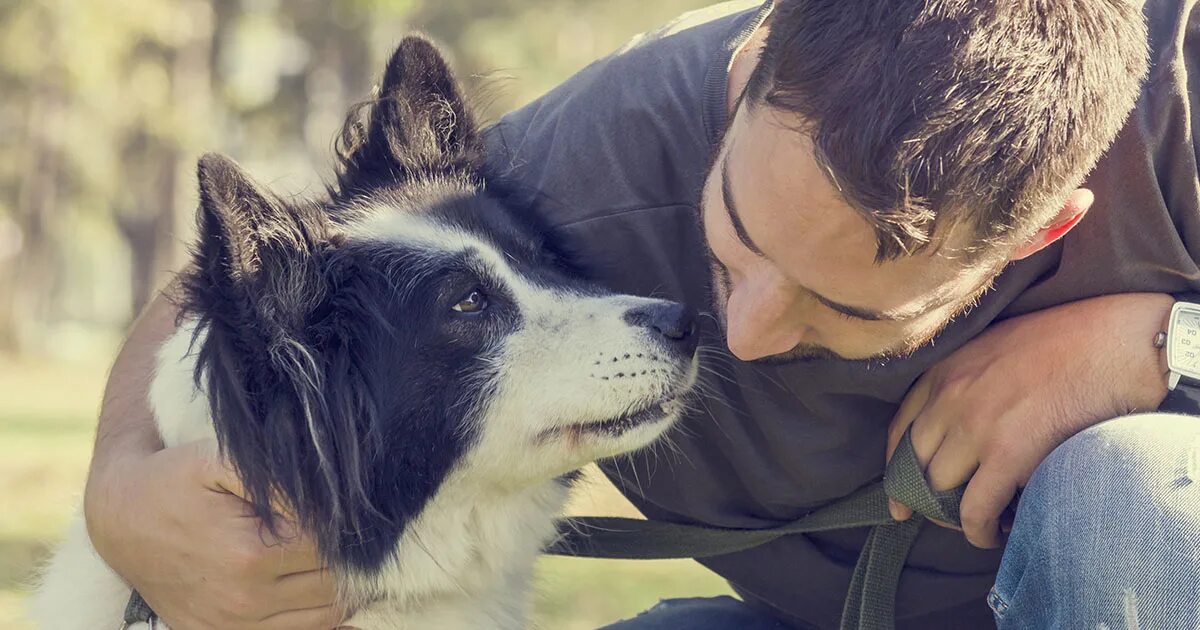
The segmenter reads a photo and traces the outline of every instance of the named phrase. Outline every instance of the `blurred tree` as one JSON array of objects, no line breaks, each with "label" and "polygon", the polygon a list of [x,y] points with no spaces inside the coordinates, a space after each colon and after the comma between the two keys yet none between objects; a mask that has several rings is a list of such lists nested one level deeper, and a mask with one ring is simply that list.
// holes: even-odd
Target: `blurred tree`
[{"label": "blurred tree", "polygon": [[603,2],[588,0],[440,0],[420,3],[410,20],[414,27],[430,34],[446,48],[464,75],[473,76],[485,96],[480,102],[486,117],[492,120],[540,95],[589,63],[618,49],[642,31],[660,26],[682,13],[713,3],[702,0],[607,0]]},{"label": "blurred tree", "polygon": [[99,330],[111,340],[180,263],[194,221],[194,161],[203,150],[220,150],[233,155],[263,180],[291,195],[315,190],[329,173],[331,143],[350,103],[365,100],[393,44],[412,30],[424,31],[440,42],[490,120],[533,98],[590,61],[620,46],[635,33],[704,3],[700,0],[606,0],[141,0],[0,0],[0,351],[66,352]]}]

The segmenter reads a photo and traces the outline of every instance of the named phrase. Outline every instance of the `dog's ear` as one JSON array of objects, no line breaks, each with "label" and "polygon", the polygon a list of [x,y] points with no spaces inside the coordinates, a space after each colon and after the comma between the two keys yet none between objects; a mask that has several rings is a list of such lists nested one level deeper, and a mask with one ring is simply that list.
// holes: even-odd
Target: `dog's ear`
[{"label": "dog's ear", "polygon": [[[199,160],[199,233],[191,267],[182,277],[183,311],[198,320],[206,334],[198,352],[195,379],[208,395],[214,426],[223,450],[237,471],[253,511],[272,529],[274,525],[272,506],[278,501],[295,506],[336,504],[338,493],[327,489],[325,447],[334,430],[316,426],[314,418],[327,418],[321,412],[322,355],[313,337],[314,320],[327,310],[330,290],[325,253],[338,237],[321,206],[282,200],[255,183],[236,163],[225,157],[210,153]],[[321,462],[321,472],[299,479],[313,469],[309,460]],[[326,517],[330,511],[307,511]]]},{"label": "dog's ear", "polygon": [[215,271],[229,276],[229,280],[236,283],[253,282],[262,272],[263,262],[261,252],[268,234],[283,231],[289,220],[284,209],[262,189],[232,160],[217,154],[207,154],[200,159],[197,170],[200,190],[200,227],[201,255],[208,254]]},{"label": "dog's ear", "polygon": [[295,330],[311,309],[320,284],[313,255],[329,237],[327,217],[320,210],[286,203],[259,186],[232,160],[216,153],[201,157],[198,166],[200,196],[198,244],[194,256],[196,266],[188,283],[189,299],[202,313],[220,313],[241,318],[247,323],[254,319],[257,325]]},{"label": "dog's ear", "polygon": [[340,140],[341,168],[338,178],[341,192],[351,194],[375,187],[398,183],[411,179],[449,173],[475,174],[483,167],[483,143],[471,112],[465,102],[459,85],[445,60],[434,45],[422,37],[408,36],[399,44],[387,64],[376,100],[368,104],[366,125],[357,120],[359,112],[353,112]]}]

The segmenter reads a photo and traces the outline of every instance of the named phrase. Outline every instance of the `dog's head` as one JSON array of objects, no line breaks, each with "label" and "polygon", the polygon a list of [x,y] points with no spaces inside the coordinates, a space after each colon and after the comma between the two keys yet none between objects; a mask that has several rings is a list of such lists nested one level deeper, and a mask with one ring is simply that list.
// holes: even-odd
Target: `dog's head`
[{"label": "dog's head", "polygon": [[480,134],[445,63],[428,41],[404,39],[388,64],[377,99],[354,115],[344,134],[338,177],[327,199],[312,202],[282,199],[254,183],[233,161],[210,155],[200,160],[200,238],[192,271],[185,275],[185,313],[199,320],[197,379],[209,396],[221,447],[242,478],[258,514],[271,524],[273,505],[295,513],[334,567],[371,571],[389,558],[405,528],[449,479],[468,480],[490,493],[512,492],[554,478],[593,460],[645,447],[674,421],[695,378],[696,335],[689,312],[677,303],[609,294],[569,274],[544,243],[544,231],[488,189]]}]

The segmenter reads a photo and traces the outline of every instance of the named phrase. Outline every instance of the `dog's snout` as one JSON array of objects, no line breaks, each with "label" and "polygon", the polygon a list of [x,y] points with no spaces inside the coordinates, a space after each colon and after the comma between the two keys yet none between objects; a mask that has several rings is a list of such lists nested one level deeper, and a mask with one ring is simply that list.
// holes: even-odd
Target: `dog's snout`
[{"label": "dog's snout", "polygon": [[664,346],[674,352],[686,357],[692,356],[697,349],[699,336],[696,330],[696,313],[691,309],[681,304],[672,302],[662,302],[635,307],[624,315],[625,321],[632,325],[646,328],[654,332],[661,340]]}]

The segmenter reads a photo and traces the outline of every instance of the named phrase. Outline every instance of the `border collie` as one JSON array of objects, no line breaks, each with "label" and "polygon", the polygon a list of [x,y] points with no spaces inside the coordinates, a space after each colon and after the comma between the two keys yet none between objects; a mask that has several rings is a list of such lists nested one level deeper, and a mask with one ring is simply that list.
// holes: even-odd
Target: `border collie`
[{"label": "border collie", "polygon": [[[181,327],[160,349],[149,398],[165,445],[215,438],[244,484],[256,514],[273,528],[273,506],[286,506],[313,536],[337,579],[341,604],[353,615],[345,624],[362,629],[523,628],[527,623],[529,581],[536,556],[553,537],[572,472],[588,462],[648,446],[675,422],[696,379],[696,335],[690,311],[672,302],[612,294],[581,281],[543,241],[547,233],[495,190],[484,174],[482,141],[455,80],[437,50],[422,38],[405,38],[388,63],[377,97],[350,118],[343,136],[336,182],[321,201],[286,200],[258,186],[231,160],[211,154],[199,160],[199,237],[190,267],[181,275]],[[95,554],[80,516],[48,568],[34,603],[34,617],[49,630],[91,630],[120,627],[130,588]]]}]

